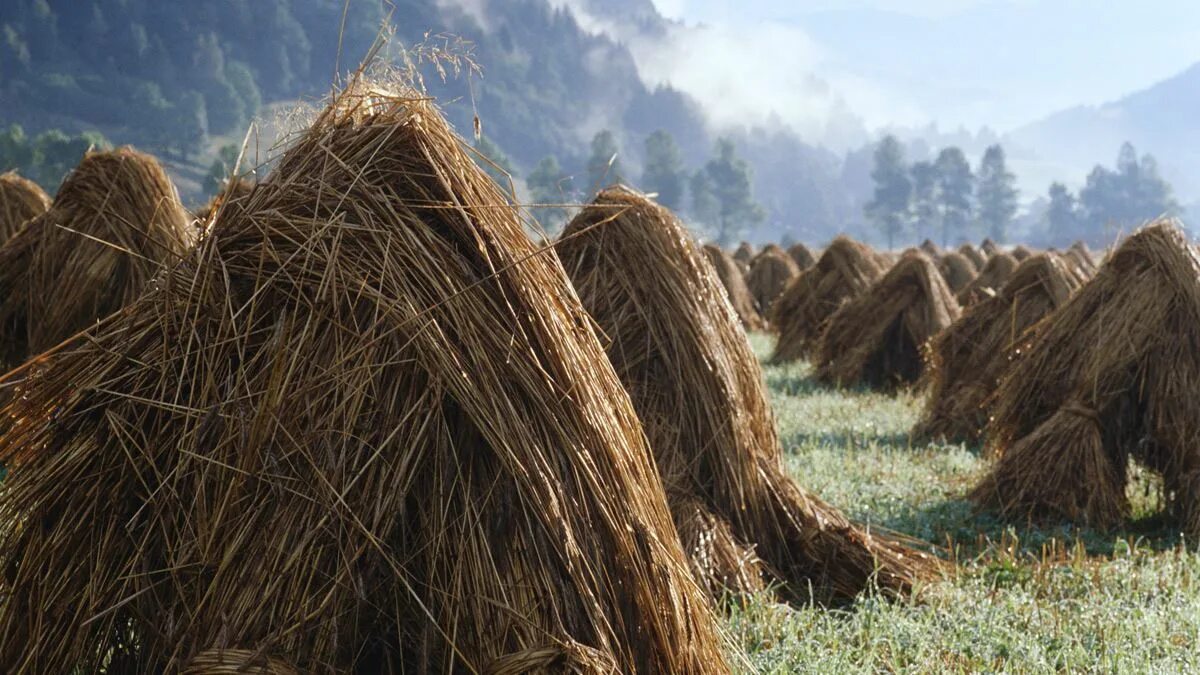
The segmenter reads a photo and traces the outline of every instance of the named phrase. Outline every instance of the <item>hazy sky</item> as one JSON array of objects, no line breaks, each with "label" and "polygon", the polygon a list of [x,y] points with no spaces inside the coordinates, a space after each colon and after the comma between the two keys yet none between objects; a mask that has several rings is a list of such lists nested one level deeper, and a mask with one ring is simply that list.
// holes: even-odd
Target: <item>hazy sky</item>
[{"label": "hazy sky", "polygon": [[873,128],[894,124],[910,125],[936,120],[945,129],[964,125],[972,129],[986,125],[1003,132],[1072,105],[1102,103],[1148,86],[1200,61],[1200,0],[654,0],[662,12],[690,24],[706,24],[727,42],[742,39],[748,56],[780,55],[749,62],[785,87],[799,71],[828,83]]}]

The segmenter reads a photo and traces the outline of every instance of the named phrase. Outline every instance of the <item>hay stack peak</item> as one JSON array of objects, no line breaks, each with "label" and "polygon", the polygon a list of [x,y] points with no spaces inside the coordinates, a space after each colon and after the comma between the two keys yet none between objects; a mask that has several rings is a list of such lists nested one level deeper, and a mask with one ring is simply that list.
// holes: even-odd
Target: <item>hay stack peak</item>
[{"label": "hay stack peak", "polygon": [[976,273],[982,270],[987,261],[987,257],[974,246],[968,243],[964,243],[956,250],[971,261]]},{"label": "hay stack peak", "polygon": [[1010,254],[1002,251],[996,251],[989,259],[977,277],[965,287],[957,293],[957,299],[961,307],[968,307],[990,297],[994,297],[1014,273],[1019,264]]},{"label": "hay stack peak", "polygon": [[715,271],[743,327],[749,331],[761,331],[767,328],[766,322],[758,311],[756,302],[747,285],[743,274],[732,257],[718,246],[712,244],[704,245],[704,252]]},{"label": "hay stack peak", "polygon": [[924,252],[913,250],[906,253],[892,269],[865,293],[843,305],[831,318],[816,352],[816,379],[841,386],[861,384],[877,387],[903,386],[917,382],[922,372],[925,348],[928,342],[957,319],[960,313],[959,305],[934,264]]},{"label": "hay stack peak", "polygon": [[807,270],[816,264],[816,258],[811,250],[804,243],[796,243],[787,249],[787,253],[793,260],[801,271]]},{"label": "hay stack peak", "polygon": [[46,212],[51,207],[51,200],[41,187],[34,182],[19,175],[15,172],[10,171],[0,175],[0,246],[12,237],[29,220]]},{"label": "hay stack peak", "polygon": [[943,255],[938,262],[938,268],[952,293],[958,293],[976,278],[977,271],[970,259],[958,252],[952,251]]},{"label": "hay stack peak", "polygon": [[872,583],[891,591],[905,591],[928,564],[918,554],[863,530],[792,482],[784,472],[779,444],[760,369],[713,272],[685,228],[669,211],[630,189],[605,190],[566,227],[557,249],[585,307],[611,341],[607,350],[643,421],[681,533],[707,532],[688,540],[723,544],[689,545],[696,574],[712,589],[748,590],[745,579],[758,573],[759,567],[746,568],[747,561],[759,563],[793,600],[808,601],[810,585],[819,599],[852,597]]},{"label": "hay stack peak", "polygon": [[788,284],[800,274],[800,268],[785,251],[774,243],[765,248],[751,263],[750,270],[746,277],[746,281],[761,313],[765,316],[770,316],[772,306],[786,288]]}]

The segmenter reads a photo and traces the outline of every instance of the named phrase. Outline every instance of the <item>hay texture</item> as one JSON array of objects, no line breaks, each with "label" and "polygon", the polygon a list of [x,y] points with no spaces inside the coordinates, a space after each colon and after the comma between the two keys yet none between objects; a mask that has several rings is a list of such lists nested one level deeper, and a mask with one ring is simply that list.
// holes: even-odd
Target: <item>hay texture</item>
[{"label": "hay texture", "polygon": [[235,179],[226,183],[225,187],[206,204],[195,212],[196,219],[201,225],[201,229],[207,229],[206,224],[211,223],[223,206],[227,208],[239,208],[245,203],[247,198],[254,188],[254,183],[246,179]]},{"label": "hay texture", "polygon": [[1010,254],[1001,251],[992,255],[977,277],[959,292],[956,297],[961,307],[966,308],[990,297],[994,297],[1007,282],[1015,272],[1019,264]]},{"label": "hay texture", "polygon": [[1023,245],[1017,245],[1011,250],[1010,255],[1019,263],[1025,261],[1033,255],[1032,251]]},{"label": "hay texture", "polygon": [[193,243],[193,232],[175,189],[160,164],[152,157],[127,147],[88,154],[64,181],[49,211],[32,220],[0,248],[0,348],[3,362],[12,367],[32,355],[50,348],[132,302],[142,293],[151,279],[165,267],[177,263]]},{"label": "hay texture", "polygon": [[968,243],[963,243],[957,250],[960,254],[970,260],[975,270],[976,274],[983,269],[987,261],[987,256],[974,246]]},{"label": "hay texture", "polygon": [[34,182],[11,171],[0,175],[0,245],[15,235],[24,224],[31,219],[45,213],[51,207],[51,200],[41,187]]},{"label": "hay texture", "polygon": [[957,293],[967,286],[977,276],[977,270],[971,260],[960,253],[952,251],[942,255],[938,262],[938,268],[952,293]]},{"label": "hay texture", "polygon": [[839,386],[865,385],[874,387],[889,388],[916,383],[922,373],[924,350],[928,342],[952,324],[960,315],[960,308],[934,263],[922,252],[914,250],[906,253],[888,273],[865,293],[843,305],[831,318],[827,329],[821,338],[815,357],[816,377],[819,381]]},{"label": "hay texture", "polygon": [[1095,275],[1098,269],[1096,260],[1087,244],[1081,241],[1076,241],[1067,251],[1064,255],[1071,261],[1084,273],[1090,277]]},{"label": "hay texture", "polygon": [[786,363],[809,357],[831,317],[843,303],[862,294],[884,274],[887,267],[869,247],[846,237],[839,237],[830,244],[814,267],[805,271],[790,284],[772,308],[771,321],[780,335],[771,359],[773,363]]},{"label": "hay texture", "polygon": [[817,259],[812,250],[802,243],[797,243],[787,249],[788,254],[796,264],[801,271],[807,270],[816,264]]},{"label": "hay texture", "polygon": [[1122,524],[1129,511],[1125,496],[1126,471],[1131,457],[1162,476],[1164,494],[1183,531],[1192,537],[1200,535],[1200,418],[1195,403],[1200,387],[1200,258],[1174,223],[1161,222],[1143,228],[1127,239],[1092,279],[1069,302],[1038,327],[998,390],[987,440],[1000,460],[971,495],[978,504],[1017,521],[1068,521],[1105,529]]},{"label": "hay texture", "polygon": [[[786,599],[808,602],[810,586],[818,600],[851,597],[875,583],[885,590],[903,593],[930,564],[917,553],[850,523],[841,513],[808,494],[786,476],[761,371],[714,274],[684,227],[669,211],[627,188],[603,191],[564,231],[557,250],[586,308],[611,342],[606,349],[642,420],[673,510],[702,508],[715,541],[725,538],[725,526],[734,543],[721,557],[720,579],[737,579],[744,571],[735,562],[746,560],[743,551],[753,551],[773,582],[781,582]],[[710,587],[720,587],[719,581],[704,581]]]},{"label": "hay texture", "polygon": [[770,316],[772,306],[792,280],[799,276],[800,269],[787,253],[777,246],[772,245],[763,250],[753,261],[746,277],[746,282],[762,315]]},{"label": "hay texture", "polygon": [[717,275],[743,327],[749,331],[761,331],[767,328],[766,322],[758,312],[757,305],[746,283],[744,276],[731,256],[718,246],[710,244],[704,246],[704,252]]},{"label": "hay texture", "polygon": [[637,416],[556,259],[533,249],[519,216],[426,96],[359,84],[337,96],[240,209],[226,211],[196,251],[125,312],[40,362],[19,385],[25,394],[0,414],[0,459],[19,462],[5,486],[0,556],[6,602],[0,609],[0,660],[10,672],[231,673],[553,672],[706,673],[727,671],[706,599],[690,576]]},{"label": "hay texture", "polygon": [[1012,360],[1013,352],[1026,330],[1062,306],[1085,281],[1074,273],[1074,268],[1051,252],[1032,257],[1022,263],[1000,293],[979,303],[965,311],[961,318],[935,338],[929,351],[926,374],[929,392],[922,417],[912,432],[916,439],[977,443],[987,422],[987,404]]}]

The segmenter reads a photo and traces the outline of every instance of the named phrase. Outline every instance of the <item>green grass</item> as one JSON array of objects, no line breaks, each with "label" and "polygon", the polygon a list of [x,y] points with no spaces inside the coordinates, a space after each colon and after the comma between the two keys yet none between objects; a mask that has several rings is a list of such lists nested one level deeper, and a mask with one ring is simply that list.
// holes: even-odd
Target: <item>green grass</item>
[{"label": "green grass", "polygon": [[[1136,469],[1130,492],[1136,519],[1125,532],[1103,534],[1066,525],[1044,528],[1013,526],[974,511],[962,497],[987,467],[975,447],[911,444],[908,433],[920,409],[920,399],[910,394],[886,395],[865,391],[833,391],[813,383],[804,364],[782,367],[764,366],[789,471],[801,484],[859,521],[915,537],[959,563],[956,569],[924,590],[919,601],[890,601],[868,594],[846,608],[788,607],[763,597],[729,608],[727,625],[748,671],[773,673],[890,672],[1200,672],[1200,558],[1159,515],[1154,478]],[[751,339],[761,359],[770,351],[770,339],[756,335]]]}]

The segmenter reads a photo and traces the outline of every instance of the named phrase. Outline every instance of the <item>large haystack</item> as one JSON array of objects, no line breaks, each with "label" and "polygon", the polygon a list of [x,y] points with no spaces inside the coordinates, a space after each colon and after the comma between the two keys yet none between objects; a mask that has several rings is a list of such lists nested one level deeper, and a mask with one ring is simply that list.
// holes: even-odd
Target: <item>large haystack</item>
[{"label": "large haystack", "polygon": [[982,270],[986,264],[988,258],[974,246],[968,243],[964,243],[956,250],[971,261],[976,273]]},{"label": "large haystack", "polygon": [[802,243],[797,243],[787,249],[787,253],[793,260],[801,271],[807,270],[815,265],[817,260],[811,249]]},{"label": "large haystack", "polygon": [[977,503],[1018,521],[1063,519],[1102,528],[1119,525],[1128,513],[1125,488],[1127,466],[1131,457],[1162,475],[1164,493],[1184,532],[1193,537],[1200,535],[1200,419],[1196,401],[1200,387],[1200,258],[1173,223],[1158,223],[1142,229],[1125,241],[1100,270],[1069,302],[1039,326],[999,388],[987,440],[1000,460],[971,495]]},{"label": "large haystack", "polygon": [[976,278],[964,288],[956,294],[959,304],[964,308],[969,307],[985,299],[995,296],[1003,287],[1015,272],[1019,264],[1012,256],[1005,252],[999,251],[991,256],[984,267]]},{"label": "large haystack", "polygon": [[790,284],[774,305],[770,319],[779,336],[771,361],[777,363],[790,362],[808,357],[825,329],[829,319],[843,303],[861,294],[885,274],[887,267],[869,247],[846,237],[838,237],[827,248],[815,266],[804,272]]},{"label": "large haystack", "polygon": [[841,386],[864,385],[885,388],[915,383],[922,373],[924,350],[929,341],[952,324],[960,315],[960,308],[934,263],[922,252],[913,250],[906,253],[888,273],[865,293],[842,306],[831,318],[816,352],[817,380]]},{"label": "large haystack", "polygon": [[766,322],[758,312],[756,303],[746,283],[744,276],[731,256],[718,246],[710,244],[704,246],[704,252],[715,271],[743,327],[750,331],[761,331],[766,329]]},{"label": "large haystack", "polygon": [[50,207],[51,201],[47,194],[36,183],[10,171],[0,175],[0,246],[12,237],[27,221],[46,212]]},{"label": "large haystack", "polygon": [[942,255],[938,262],[938,269],[949,287],[952,293],[958,293],[976,278],[977,271],[970,259],[960,253],[952,251]]},{"label": "large haystack", "polygon": [[772,305],[784,291],[790,282],[800,275],[800,269],[787,253],[777,246],[764,249],[753,261],[749,272],[746,276],[746,282],[762,315],[769,316]]},{"label": "large haystack", "polygon": [[1063,305],[1085,281],[1055,253],[1045,253],[1031,258],[1022,263],[1000,293],[966,310],[961,318],[935,338],[929,351],[926,376],[930,390],[923,415],[913,431],[917,439],[977,443],[987,420],[987,402],[1010,364],[1014,348],[1027,329]]},{"label": "large haystack", "polygon": [[697,504],[704,518],[692,522],[713,524],[711,540],[724,540],[723,524],[734,539],[721,557],[702,550],[696,568],[711,588],[739,578],[739,565],[713,569],[711,560],[744,561],[752,550],[791,600],[808,601],[810,587],[819,599],[852,597],[874,583],[890,591],[905,591],[929,563],[916,553],[863,530],[792,482],[783,471],[779,444],[760,369],[717,280],[694,241],[672,213],[631,190],[606,190],[565,229],[558,251],[584,305],[611,341],[607,351],[631,396],[646,429],[670,501],[695,514]]},{"label": "large haystack", "polygon": [[0,413],[0,460],[20,460],[5,486],[0,554],[5,601],[0,607],[0,660],[9,672],[228,673],[562,672],[717,673],[726,670],[707,600],[692,581],[637,417],[555,256],[534,250],[518,216],[426,97],[358,87],[337,97],[240,209],[226,210],[198,248],[130,308],[28,370],[21,397]]},{"label": "large haystack", "polygon": [[193,234],[175,189],[160,164],[152,157],[129,148],[89,153],[64,181],[49,211],[34,219],[0,248],[0,357],[10,367],[32,355],[52,347],[133,301],[164,267],[176,264],[192,244]]}]

